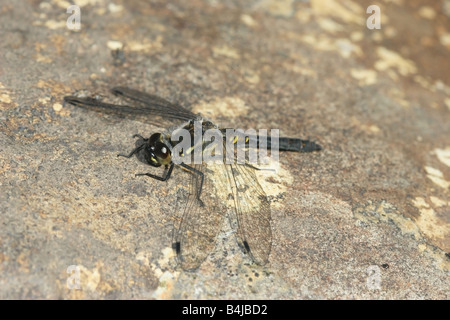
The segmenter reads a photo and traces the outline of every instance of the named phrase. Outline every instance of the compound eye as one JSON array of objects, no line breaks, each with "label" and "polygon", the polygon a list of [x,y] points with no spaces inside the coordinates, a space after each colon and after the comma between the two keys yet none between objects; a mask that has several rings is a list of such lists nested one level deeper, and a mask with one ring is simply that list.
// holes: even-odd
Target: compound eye
[{"label": "compound eye", "polygon": [[170,152],[168,148],[165,144],[161,143],[156,143],[155,150],[155,152],[154,150],[156,156],[161,159],[167,159],[168,155],[169,157]]},{"label": "compound eye", "polygon": [[159,133],[155,133],[151,135],[148,142],[149,142],[149,144],[153,146],[154,145],[159,141],[160,141],[161,137],[161,134]]}]

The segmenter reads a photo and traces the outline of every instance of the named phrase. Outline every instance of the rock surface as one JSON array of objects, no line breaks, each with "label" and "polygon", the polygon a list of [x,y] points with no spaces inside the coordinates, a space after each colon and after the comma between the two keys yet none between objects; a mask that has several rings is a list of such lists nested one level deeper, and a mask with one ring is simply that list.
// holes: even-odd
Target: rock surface
[{"label": "rock surface", "polygon": [[[448,299],[450,295],[449,271],[450,267],[450,1],[380,1],[381,29],[367,29],[369,1],[331,1],[255,0],[242,2],[209,0],[197,1],[77,1],[81,11],[81,30],[71,30],[66,26],[68,1],[3,1],[0,10],[0,189],[0,299],[203,299]],[[185,187],[188,174],[179,169],[166,184],[133,175],[149,169],[135,159],[118,159],[115,155],[133,148],[132,134],[148,135],[159,128],[152,124],[90,112],[62,103],[65,95],[82,94],[116,101],[107,90],[119,84],[156,94],[189,107],[224,126],[251,128],[279,128],[284,136],[311,138],[325,147],[320,153],[308,154],[282,153],[280,176],[259,177],[272,200],[273,247],[269,263],[263,267],[253,265],[237,246],[233,233],[221,232],[215,249],[196,272],[184,272],[175,266],[171,246],[172,221],[177,214],[177,193]],[[78,269],[80,290],[72,287],[77,274]]]}]

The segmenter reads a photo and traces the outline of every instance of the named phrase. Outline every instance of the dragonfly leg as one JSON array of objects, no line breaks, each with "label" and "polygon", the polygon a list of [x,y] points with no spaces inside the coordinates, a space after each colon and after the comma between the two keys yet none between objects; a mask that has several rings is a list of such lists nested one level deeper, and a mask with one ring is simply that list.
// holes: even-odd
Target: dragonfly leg
[{"label": "dragonfly leg", "polygon": [[248,163],[245,163],[244,165],[258,171],[271,171],[275,172],[275,170],[274,169],[266,168],[259,168],[252,165]]},{"label": "dragonfly leg", "polygon": [[117,155],[118,157],[120,156],[128,158],[130,158],[137,152],[142,149],[143,145],[141,145],[132,150],[130,154],[126,155],[127,154],[122,154],[122,153]]},{"label": "dragonfly leg", "polygon": [[192,173],[198,175],[200,178],[200,185],[197,192],[197,199],[200,203],[203,207],[204,205],[200,198],[202,190],[204,179],[204,173],[190,166],[183,163],[180,164],[180,165]]},{"label": "dragonfly leg", "polygon": [[143,140],[144,142],[148,140],[149,139],[145,138],[139,134],[134,134],[132,138],[139,138]]},{"label": "dragonfly leg", "polygon": [[172,171],[174,167],[174,163],[173,162],[170,166],[170,167],[165,176],[159,177],[161,176],[154,175],[150,173],[141,173],[134,175],[137,176],[144,176],[144,175],[160,181],[166,181],[170,178]]}]

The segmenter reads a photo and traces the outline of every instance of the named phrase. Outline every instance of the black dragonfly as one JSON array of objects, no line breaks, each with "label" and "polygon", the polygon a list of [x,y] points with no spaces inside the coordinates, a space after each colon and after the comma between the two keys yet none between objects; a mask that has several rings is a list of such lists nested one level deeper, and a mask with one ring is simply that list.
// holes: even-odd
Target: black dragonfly
[{"label": "black dragonfly", "polygon": [[[172,246],[177,256],[178,262],[184,270],[195,270],[205,259],[209,253],[215,246],[217,236],[222,226],[225,217],[228,217],[231,228],[235,231],[239,245],[251,258],[256,264],[263,265],[267,263],[272,245],[271,218],[270,204],[264,191],[256,178],[255,172],[258,168],[246,162],[242,163],[235,161],[231,163],[209,164],[204,161],[200,164],[174,163],[172,152],[179,141],[172,141],[171,132],[152,134],[148,139],[135,133],[136,147],[128,154],[118,154],[128,158],[134,155],[141,161],[154,167],[164,167],[164,172],[161,176],[150,173],[140,173],[135,176],[147,176],[164,182],[170,178],[175,165],[191,173],[189,196],[184,210],[175,221],[172,240]],[[220,128],[176,103],[172,103],[160,97],[124,87],[112,88],[112,92],[129,103],[122,105],[107,103],[88,97],[66,96],[64,101],[76,106],[96,111],[123,116],[143,116],[148,119],[158,116],[194,135],[194,122],[201,123],[203,133],[208,129],[217,129],[224,133],[226,129]],[[318,151],[322,148],[313,141],[280,137],[278,143],[279,151],[309,152]],[[256,139],[258,147],[260,140],[266,140],[268,149],[270,146],[270,137],[244,137],[236,135],[230,139],[234,143],[243,138],[248,147],[251,139]],[[224,155],[228,152],[226,148],[226,135],[224,135],[223,143]],[[200,145],[203,152],[208,146],[203,140]],[[191,149],[182,151],[188,153]]]}]

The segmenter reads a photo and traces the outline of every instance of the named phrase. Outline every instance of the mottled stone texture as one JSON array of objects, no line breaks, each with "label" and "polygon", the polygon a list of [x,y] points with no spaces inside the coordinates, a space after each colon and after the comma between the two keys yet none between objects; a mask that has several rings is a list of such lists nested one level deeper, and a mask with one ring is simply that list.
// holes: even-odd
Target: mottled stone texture
[{"label": "mottled stone texture", "polygon": [[[68,1],[1,0],[0,15],[0,298],[30,299],[147,299],[151,298],[266,299],[449,299],[450,202],[450,5],[449,1],[376,1],[381,10],[381,30],[366,28],[368,1],[311,0],[193,1],[77,1],[81,9],[81,31],[66,28]],[[281,135],[308,138],[319,142],[325,150],[314,154],[281,154],[281,175],[259,177],[272,200],[273,248],[268,266],[254,266],[238,247],[233,234],[221,232],[216,248],[197,272],[186,273],[175,267],[170,246],[173,221],[181,207],[179,194],[185,190],[189,174],[178,169],[166,184],[133,175],[152,170],[133,159],[116,158],[117,153],[131,151],[134,133],[148,135],[158,128],[151,124],[89,112],[63,103],[63,96],[78,93],[113,101],[108,89],[119,84],[151,92],[193,108],[222,125],[249,128],[281,128]],[[68,266],[79,266],[81,290],[67,289]]]}]

